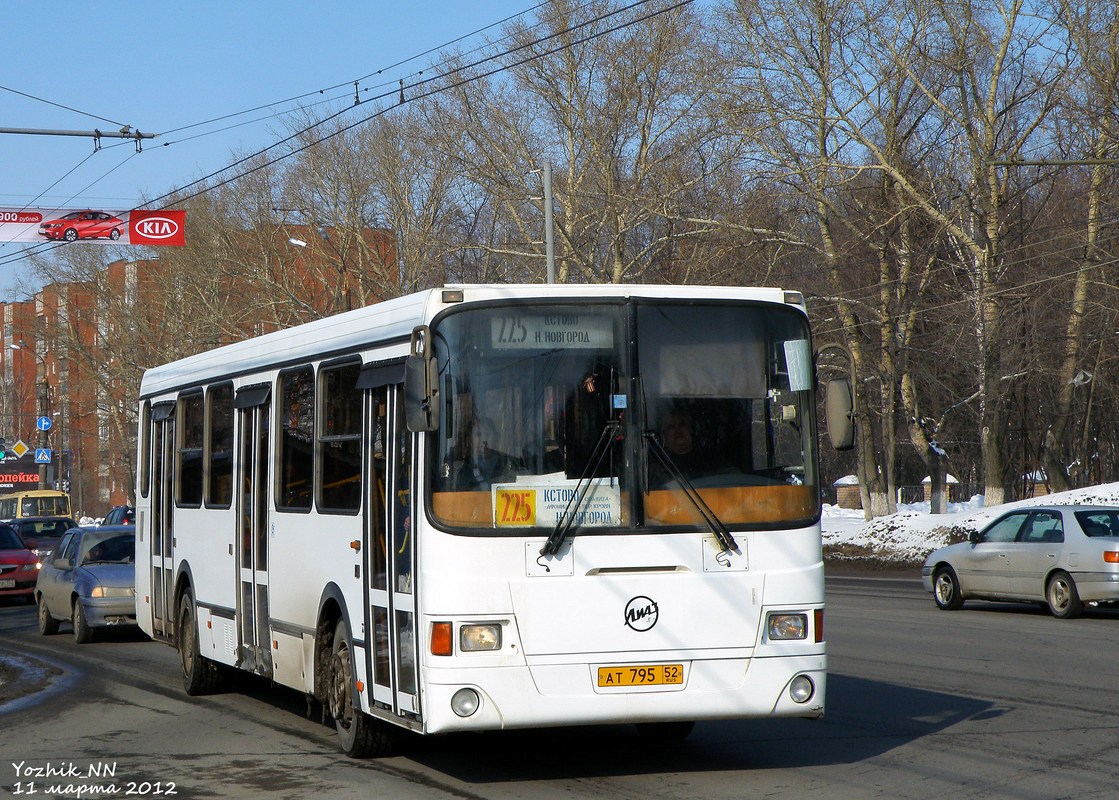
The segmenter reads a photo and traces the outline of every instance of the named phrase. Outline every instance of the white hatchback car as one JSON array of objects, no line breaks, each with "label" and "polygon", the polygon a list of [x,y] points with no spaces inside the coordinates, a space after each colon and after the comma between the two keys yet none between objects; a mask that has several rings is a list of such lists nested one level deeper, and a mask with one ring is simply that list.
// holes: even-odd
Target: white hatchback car
[{"label": "white hatchback car", "polygon": [[929,554],[921,572],[925,589],[931,592],[938,607],[949,611],[961,608],[965,600],[1034,601],[1044,604],[1056,618],[1071,618],[1080,615],[1085,604],[1119,602],[1119,508],[1099,506],[1052,506],[1022,508],[1006,513],[970,536],[969,541],[946,546]]}]

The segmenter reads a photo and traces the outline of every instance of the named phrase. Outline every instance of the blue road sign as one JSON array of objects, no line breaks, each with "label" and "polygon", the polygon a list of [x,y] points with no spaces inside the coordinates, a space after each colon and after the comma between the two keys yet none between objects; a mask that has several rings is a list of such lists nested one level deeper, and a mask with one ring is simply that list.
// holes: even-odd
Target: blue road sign
[{"label": "blue road sign", "polygon": [[51,463],[52,457],[52,450],[49,448],[37,448],[35,452],[35,462],[41,464],[47,464]]},{"label": "blue road sign", "polygon": [[41,416],[37,418],[36,425],[38,430],[43,431],[48,431],[52,426],[52,422],[50,418],[46,416]]}]

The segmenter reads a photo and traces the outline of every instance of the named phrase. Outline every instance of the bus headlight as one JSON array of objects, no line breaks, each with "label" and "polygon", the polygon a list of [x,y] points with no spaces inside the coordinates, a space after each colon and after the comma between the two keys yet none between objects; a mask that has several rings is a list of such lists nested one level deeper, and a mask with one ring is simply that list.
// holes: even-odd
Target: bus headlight
[{"label": "bus headlight", "polygon": [[499,650],[501,646],[501,624],[493,624],[481,624],[463,625],[460,629],[460,650],[464,652],[486,651]]},{"label": "bus headlight", "polygon": [[474,689],[464,688],[455,692],[451,699],[451,707],[455,714],[461,717],[468,717],[474,714],[480,706],[480,697]]},{"label": "bus headlight", "polygon": [[791,698],[795,703],[802,704],[808,702],[812,697],[814,693],[814,683],[807,675],[798,675],[791,682],[789,688],[789,693]]},{"label": "bus headlight", "polygon": [[769,641],[792,640],[802,640],[806,638],[807,628],[807,615],[803,613],[773,613],[768,616],[767,631],[767,637]]}]

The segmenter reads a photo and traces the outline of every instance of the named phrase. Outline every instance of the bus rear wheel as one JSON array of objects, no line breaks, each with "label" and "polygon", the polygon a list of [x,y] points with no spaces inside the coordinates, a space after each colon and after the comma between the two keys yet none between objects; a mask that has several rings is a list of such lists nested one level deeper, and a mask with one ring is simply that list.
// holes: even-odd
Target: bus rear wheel
[{"label": "bus rear wheel", "polygon": [[356,686],[353,671],[351,644],[344,620],[339,620],[335,627],[331,655],[327,701],[329,713],[334,720],[342,751],[351,758],[383,757],[391,754],[395,748],[396,732],[389,724],[364,714],[355,701]]},{"label": "bus rear wheel", "polygon": [[222,688],[224,677],[218,664],[202,656],[199,648],[195,609],[191,591],[183,592],[180,602],[176,631],[178,649],[182,666],[184,691],[191,696],[197,696],[215,693]]}]

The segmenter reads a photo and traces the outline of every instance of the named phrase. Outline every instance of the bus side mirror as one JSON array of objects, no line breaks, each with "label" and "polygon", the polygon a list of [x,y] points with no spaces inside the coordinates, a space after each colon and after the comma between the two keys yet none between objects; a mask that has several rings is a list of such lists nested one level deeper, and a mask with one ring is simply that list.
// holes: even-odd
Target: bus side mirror
[{"label": "bus side mirror", "polygon": [[851,382],[846,378],[829,380],[826,385],[826,412],[828,432],[833,448],[839,451],[851,450],[854,445],[854,406]]},{"label": "bus side mirror", "polygon": [[430,330],[425,326],[420,326],[412,331],[410,354],[405,361],[404,387],[406,424],[409,430],[414,432],[433,431],[439,427],[438,398],[438,365],[432,354],[429,344]]}]

